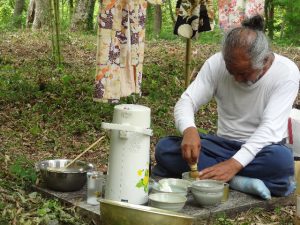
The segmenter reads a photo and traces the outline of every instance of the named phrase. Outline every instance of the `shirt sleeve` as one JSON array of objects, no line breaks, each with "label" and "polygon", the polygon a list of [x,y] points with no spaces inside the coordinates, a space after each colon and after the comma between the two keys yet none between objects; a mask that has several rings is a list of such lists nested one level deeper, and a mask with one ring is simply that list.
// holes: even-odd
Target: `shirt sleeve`
[{"label": "shirt sleeve", "polygon": [[276,86],[270,96],[267,106],[264,111],[260,125],[241,148],[233,157],[245,167],[252,161],[260,150],[264,147],[271,144],[278,143],[278,140],[281,140],[287,128],[287,124],[294,100],[298,93],[299,87],[299,81],[298,83],[292,80],[288,80],[280,83]]},{"label": "shirt sleeve", "polygon": [[187,89],[182,95],[180,99],[176,104],[174,109],[175,125],[178,131],[183,135],[183,131],[189,127],[196,127],[194,118],[194,114],[199,110],[199,108],[207,103],[212,99],[215,88],[215,83],[213,80],[213,73],[209,61],[206,61],[202,67],[195,80]]}]

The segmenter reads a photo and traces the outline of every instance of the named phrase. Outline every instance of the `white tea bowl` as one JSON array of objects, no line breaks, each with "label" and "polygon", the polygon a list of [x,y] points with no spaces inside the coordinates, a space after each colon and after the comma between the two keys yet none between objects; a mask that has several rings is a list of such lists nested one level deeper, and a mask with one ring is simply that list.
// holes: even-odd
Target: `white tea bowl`
[{"label": "white tea bowl", "polygon": [[165,178],[167,179],[162,179],[157,183],[161,184],[166,183],[170,186],[171,185],[181,186],[187,188],[189,190],[191,189],[192,183],[192,182],[185,180],[181,179],[169,178]]},{"label": "white tea bowl", "polygon": [[150,205],[151,206],[153,207],[171,211],[175,212],[179,212],[183,207],[184,206],[186,201],[187,201],[187,198],[181,195],[170,193],[156,193],[158,194],[153,194],[149,195]]},{"label": "white tea bowl", "polygon": [[199,180],[192,182],[192,189],[202,192],[211,193],[220,192],[224,190],[224,182],[215,180],[211,180],[207,179],[205,180]]},{"label": "white tea bowl", "polygon": [[152,193],[169,193],[178,194],[183,196],[187,196],[188,190],[186,187],[184,187],[176,185],[169,185],[172,191],[172,192],[161,191],[160,189],[160,185],[154,185],[152,189]]},{"label": "white tea bowl", "polygon": [[200,206],[205,207],[210,207],[214,206],[221,201],[224,192],[223,191],[219,192],[212,193],[202,192],[198,191],[194,189],[191,190],[194,199]]}]

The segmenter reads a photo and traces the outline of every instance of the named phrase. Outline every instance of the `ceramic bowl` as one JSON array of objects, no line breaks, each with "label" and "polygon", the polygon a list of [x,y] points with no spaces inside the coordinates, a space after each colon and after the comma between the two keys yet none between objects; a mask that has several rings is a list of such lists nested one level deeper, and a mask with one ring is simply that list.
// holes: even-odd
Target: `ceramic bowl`
[{"label": "ceramic bowl", "polygon": [[154,179],[150,178],[148,180],[148,189],[150,194],[152,190],[152,189],[155,184],[158,184]]},{"label": "ceramic bowl", "polygon": [[224,182],[219,181],[215,180],[211,180],[207,179],[205,180],[199,180],[192,182],[192,189],[195,190],[202,192],[210,193],[223,192],[224,188]]},{"label": "ceramic bowl", "polygon": [[210,207],[214,206],[221,201],[224,192],[223,191],[219,192],[211,193],[202,192],[192,189],[191,191],[194,199],[200,206],[205,207]]},{"label": "ceramic bowl", "polygon": [[190,190],[192,186],[192,182],[190,181],[179,179],[169,178],[167,179],[163,179],[159,180],[159,182],[157,183],[161,184],[166,182],[169,185],[175,185],[184,187],[188,189],[189,190]]},{"label": "ceramic bowl", "polygon": [[171,211],[175,212],[179,212],[183,207],[184,206],[186,201],[187,201],[187,198],[183,196],[178,194],[168,193],[156,193],[158,194],[153,194],[149,195],[150,205],[151,206],[153,207]]},{"label": "ceramic bowl", "polygon": [[171,187],[172,191],[173,192],[169,192],[161,191],[159,189],[160,185],[158,184],[159,185],[154,185],[152,189],[152,192],[153,194],[158,193],[167,193],[178,194],[183,196],[187,196],[188,190],[186,187],[184,187],[176,185],[168,185]]},{"label": "ceramic bowl", "polygon": [[182,179],[185,180],[192,182],[197,180],[193,178],[190,178],[190,172],[186,172],[182,174]]}]

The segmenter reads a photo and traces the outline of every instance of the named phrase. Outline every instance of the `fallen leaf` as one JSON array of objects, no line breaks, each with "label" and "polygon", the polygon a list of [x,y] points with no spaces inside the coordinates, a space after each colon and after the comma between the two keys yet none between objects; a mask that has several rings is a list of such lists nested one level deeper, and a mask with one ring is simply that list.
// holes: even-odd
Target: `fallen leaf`
[{"label": "fallen leaf", "polygon": [[277,215],[273,215],[270,217],[273,221],[278,220],[278,216]]},{"label": "fallen leaf", "polygon": [[34,203],[39,203],[35,200],[30,198],[28,199],[26,199]]},{"label": "fallen leaf", "polygon": [[21,214],[21,212],[23,208],[19,208],[16,214],[17,216],[20,212]]}]

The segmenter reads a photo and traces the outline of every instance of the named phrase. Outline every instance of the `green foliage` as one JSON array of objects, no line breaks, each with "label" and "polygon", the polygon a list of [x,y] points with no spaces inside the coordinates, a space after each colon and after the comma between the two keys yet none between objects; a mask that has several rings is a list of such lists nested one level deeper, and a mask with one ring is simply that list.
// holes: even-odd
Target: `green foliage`
[{"label": "green foliage", "polygon": [[218,225],[233,225],[231,221],[229,220],[227,220],[226,214],[222,213],[223,214],[219,213],[217,215],[218,218],[215,224]]},{"label": "green foliage", "polygon": [[0,29],[3,29],[8,27],[9,25],[10,27],[11,22],[11,18],[13,14],[13,8],[8,4],[4,4],[1,6],[0,4],[0,21],[1,21],[0,25]]},{"label": "green foliage", "polygon": [[68,208],[61,204],[57,199],[51,200],[43,199],[40,194],[36,192],[26,193],[27,187],[33,184],[37,181],[37,177],[33,162],[29,161],[24,157],[16,157],[12,155],[2,155],[2,151],[0,154],[0,164],[2,163],[0,170],[0,224],[48,224],[49,222],[57,220],[62,224],[68,224],[83,225],[85,224],[75,212],[73,208]]},{"label": "green foliage", "polygon": [[[292,44],[296,46],[300,46],[300,40],[299,36],[300,30],[300,2],[292,0],[269,0],[265,2],[269,8],[273,5],[275,9],[274,21],[270,21],[267,30],[274,30],[274,42],[282,46],[290,45]],[[280,39],[280,35],[282,24],[285,18],[286,21],[283,33],[283,37],[284,38]]]}]

